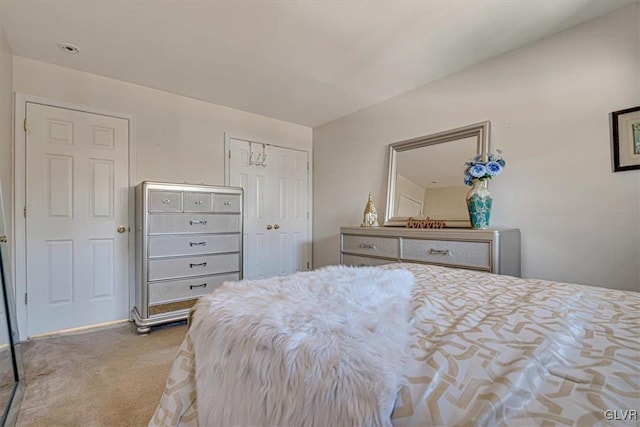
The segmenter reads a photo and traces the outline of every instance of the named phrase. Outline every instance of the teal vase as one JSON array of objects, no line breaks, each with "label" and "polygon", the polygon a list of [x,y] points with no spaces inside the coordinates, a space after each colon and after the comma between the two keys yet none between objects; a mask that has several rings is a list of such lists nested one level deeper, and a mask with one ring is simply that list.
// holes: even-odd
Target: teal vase
[{"label": "teal vase", "polygon": [[492,203],[492,199],[490,191],[488,189],[488,180],[474,179],[472,189],[467,193],[466,198],[469,214],[471,226],[474,229],[488,229],[489,227]]}]

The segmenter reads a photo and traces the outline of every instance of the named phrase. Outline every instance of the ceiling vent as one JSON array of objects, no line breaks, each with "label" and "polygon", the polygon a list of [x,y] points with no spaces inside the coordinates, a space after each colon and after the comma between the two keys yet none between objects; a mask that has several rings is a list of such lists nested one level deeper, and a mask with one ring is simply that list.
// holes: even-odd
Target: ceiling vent
[{"label": "ceiling vent", "polygon": [[68,43],[58,43],[58,48],[62,51],[68,54],[78,54],[80,51],[78,47],[72,44]]}]

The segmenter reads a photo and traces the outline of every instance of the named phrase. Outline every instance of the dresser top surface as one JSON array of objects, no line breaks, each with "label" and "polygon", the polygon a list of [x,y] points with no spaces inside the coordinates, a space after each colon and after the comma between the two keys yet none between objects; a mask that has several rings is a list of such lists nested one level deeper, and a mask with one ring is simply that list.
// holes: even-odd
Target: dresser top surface
[{"label": "dresser top surface", "polygon": [[234,194],[242,194],[243,190],[241,187],[220,186],[216,185],[197,184],[177,183],[172,183],[148,181],[145,181],[139,184],[143,189],[156,190],[190,191],[201,191]]},{"label": "dresser top surface", "polygon": [[371,227],[349,226],[345,226],[340,229],[341,234],[351,234],[392,237],[420,237],[460,239],[469,238],[491,238],[506,234],[519,234],[519,229],[513,228],[492,228],[483,230],[460,228],[430,229],[418,229],[402,227]]}]

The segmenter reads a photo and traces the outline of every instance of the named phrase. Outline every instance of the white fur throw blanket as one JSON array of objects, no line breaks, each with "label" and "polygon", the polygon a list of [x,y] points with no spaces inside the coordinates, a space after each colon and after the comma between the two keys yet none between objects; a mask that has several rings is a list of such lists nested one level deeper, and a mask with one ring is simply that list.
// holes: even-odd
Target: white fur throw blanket
[{"label": "white fur throw blanket", "polygon": [[190,329],[195,350],[199,426],[391,426],[390,416],[401,384],[409,339],[411,292],[415,277],[408,271],[375,268],[329,267],[315,271],[268,279],[226,283],[196,304]]}]

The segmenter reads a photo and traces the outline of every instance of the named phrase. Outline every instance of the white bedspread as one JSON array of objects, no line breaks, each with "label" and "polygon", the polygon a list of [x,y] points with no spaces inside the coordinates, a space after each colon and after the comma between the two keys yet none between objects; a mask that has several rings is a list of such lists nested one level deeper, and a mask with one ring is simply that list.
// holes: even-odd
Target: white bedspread
[{"label": "white bedspread", "polygon": [[[394,426],[496,426],[500,425],[521,426],[610,425],[637,426],[640,407],[640,293],[530,279],[522,279],[479,272],[416,264],[393,264],[381,268],[408,270],[414,274],[416,282],[413,291],[410,357],[405,369],[406,383],[399,393],[391,419]],[[195,387],[194,346],[190,330],[175,360],[160,405],[150,425],[171,425],[196,426],[200,398]]]}]

